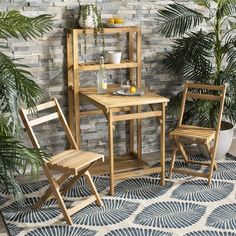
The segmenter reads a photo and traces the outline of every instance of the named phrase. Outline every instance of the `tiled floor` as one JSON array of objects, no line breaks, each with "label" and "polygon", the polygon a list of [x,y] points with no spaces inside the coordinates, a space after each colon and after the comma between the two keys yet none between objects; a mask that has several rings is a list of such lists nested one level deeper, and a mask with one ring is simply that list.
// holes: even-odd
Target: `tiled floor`
[{"label": "tiled floor", "polygon": [[[151,154],[146,154],[144,155],[144,159],[149,162],[150,162],[150,165],[152,162],[156,162],[156,160],[157,156],[159,156],[159,153],[153,153]],[[7,230],[0,214],[0,236],[6,236],[8,235]],[[229,151],[229,153],[234,154],[232,155],[236,155],[236,140],[234,140]],[[23,177],[25,178],[21,181],[27,182],[27,177]],[[171,156],[170,155],[170,153],[168,150],[167,152],[167,157]],[[39,178],[41,178],[44,176],[39,176]]]}]

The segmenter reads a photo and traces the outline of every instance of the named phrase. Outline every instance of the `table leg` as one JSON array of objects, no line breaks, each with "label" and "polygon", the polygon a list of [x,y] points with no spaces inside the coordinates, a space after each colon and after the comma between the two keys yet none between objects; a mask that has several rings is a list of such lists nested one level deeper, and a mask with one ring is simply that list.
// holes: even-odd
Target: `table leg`
[{"label": "table leg", "polygon": [[[138,160],[142,160],[142,119],[137,119],[137,152]],[[142,112],[142,110],[141,106],[137,106],[137,111],[138,113]]]},{"label": "table leg", "polygon": [[161,140],[160,145],[161,153],[160,151],[161,159],[161,185],[164,186],[165,184],[165,108],[166,104],[164,103],[162,103],[162,112],[161,129]]},{"label": "table leg", "polygon": [[111,109],[108,115],[108,130],[109,146],[109,154],[110,170],[110,191],[109,193],[111,196],[114,195],[114,156],[113,139],[113,119],[112,112]]}]

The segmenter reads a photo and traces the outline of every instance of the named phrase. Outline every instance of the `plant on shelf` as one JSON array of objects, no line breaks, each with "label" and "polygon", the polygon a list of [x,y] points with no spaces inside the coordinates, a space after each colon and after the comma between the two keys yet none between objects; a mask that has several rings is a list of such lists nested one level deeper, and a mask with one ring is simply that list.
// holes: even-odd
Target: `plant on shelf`
[{"label": "plant on shelf", "polygon": [[87,51],[87,36],[86,29],[91,28],[95,31],[94,32],[95,45],[98,46],[98,34],[101,33],[101,41],[103,49],[103,52],[101,53],[104,53],[105,43],[104,37],[103,24],[101,18],[101,13],[96,4],[89,4],[85,5],[80,5],[79,10],[79,15],[78,19],[80,27],[83,29],[84,48],[85,54]]},{"label": "plant on shelf", "polygon": [[24,16],[20,12],[13,10],[4,12],[0,12],[0,48],[2,49],[0,53],[0,183],[1,187],[5,188],[8,193],[12,193],[17,199],[21,198],[21,190],[19,185],[15,178],[15,175],[23,173],[25,169],[30,164],[34,173],[43,163],[44,154],[42,151],[28,148],[18,141],[21,133],[21,127],[18,112],[19,106],[24,106],[33,109],[33,108],[39,100],[42,94],[42,90],[31,78],[31,73],[27,70],[27,66],[19,63],[19,59],[13,59],[7,55],[11,49],[7,47],[8,45],[8,39],[21,37],[25,40],[39,37],[43,34],[51,29],[52,19],[51,15],[41,15],[32,18]]},{"label": "plant on shelf", "polygon": [[[173,47],[164,60],[164,65],[175,75],[184,80],[192,81],[198,83],[204,83],[216,85],[227,84],[227,91],[224,109],[224,117],[235,123],[236,121],[236,33],[236,25],[235,21],[236,5],[236,0],[192,0],[198,7],[199,11],[194,10],[180,4],[176,3],[169,4],[163,9],[157,11],[157,18],[159,22],[159,32],[163,37],[170,38],[178,37],[174,41]],[[210,127],[214,127],[217,120],[217,107],[216,103],[210,102],[204,102],[197,99],[187,103],[187,111],[185,115],[185,122],[193,123],[195,121],[204,126]],[[179,111],[182,95],[182,91],[176,96],[172,96],[169,109],[172,115],[176,115]]]}]

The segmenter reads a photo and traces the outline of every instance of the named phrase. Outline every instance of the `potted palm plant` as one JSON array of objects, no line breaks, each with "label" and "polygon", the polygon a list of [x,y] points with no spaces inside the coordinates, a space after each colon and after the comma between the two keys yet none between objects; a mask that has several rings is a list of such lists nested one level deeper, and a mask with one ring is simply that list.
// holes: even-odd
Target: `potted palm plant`
[{"label": "potted palm plant", "polygon": [[6,46],[9,38],[18,38],[21,36],[24,40],[35,38],[50,30],[52,22],[52,17],[49,15],[42,15],[31,18],[23,15],[17,11],[12,10],[5,12],[0,12],[0,47],[5,50],[0,52],[0,186],[5,188],[8,192],[13,194],[18,200],[21,196],[21,190],[19,185],[14,176],[21,173],[30,163],[32,170],[37,170],[42,164],[44,155],[40,150],[30,149],[26,147],[20,142],[18,141],[21,133],[21,127],[18,114],[18,110],[19,106],[24,106],[28,108],[33,108],[39,100],[42,94],[42,89],[30,78],[32,77],[25,65],[19,63],[19,60],[11,58],[3,53],[10,49]]},{"label": "potted palm plant", "polygon": [[[198,7],[199,11],[191,9],[183,5],[176,3],[169,4],[165,8],[158,11],[157,16],[159,23],[159,33],[164,37],[168,38],[172,37],[175,38],[173,47],[164,60],[164,64],[168,70],[179,78],[199,83],[206,83],[216,85],[227,84],[227,91],[224,109],[224,118],[234,123],[236,122],[236,36],[236,25],[235,21],[236,5],[236,0],[192,0]],[[187,111],[185,115],[185,122],[191,123],[196,121],[201,125],[208,127],[214,127],[217,119],[217,108],[216,104],[194,100],[187,104]],[[170,113],[176,116],[180,107],[182,92],[181,92],[171,98],[169,109]],[[222,129],[230,128],[229,134],[232,141],[233,130],[233,125],[223,122]],[[220,142],[218,146],[221,147],[226,144],[229,148],[231,141],[227,141],[221,146]],[[225,150],[224,154],[229,151]]]}]

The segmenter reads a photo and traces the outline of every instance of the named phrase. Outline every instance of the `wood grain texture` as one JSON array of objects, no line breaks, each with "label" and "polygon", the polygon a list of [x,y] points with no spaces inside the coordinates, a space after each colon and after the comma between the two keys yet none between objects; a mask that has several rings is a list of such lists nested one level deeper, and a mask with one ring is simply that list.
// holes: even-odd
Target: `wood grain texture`
[{"label": "wood grain texture", "polygon": [[[170,172],[170,177],[173,171],[174,172],[190,175],[208,178],[208,185],[210,185],[213,172],[214,169],[217,170],[217,165],[215,159],[220,129],[223,112],[224,104],[226,89],[226,85],[218,86],[211,85],[205,84],[195,84],[186,82],[184,88],[180,112],[180,116],[177,128],[170,132],[170,137],[174,138],[177,147],[173,149]],[[196,99],[206,100],[211,101],[219,101],[219,110],[217,126],[214,128],[208,128],[196,126],[186,125],[182,124],[186,101],[190,97]],[[210,162],[194,161],[188,160],[188,156],[185,151],[184,147],[181,141],[181,137],[182,138],[188,139],[190,143],[198,143],[199,139],[206,147],[209,153],[210,158]],[[209,169],[208,173],[201,173],[188,169],[184,169],[174,168],[174,164],[176,157],[176,151],[180,150],[184,159],[186,163],[191,163],[204,165],[208,165]],[[188,89],[192,90],[189,93]],[[197,91],[198,88],[202,91]],[[215,91],[213,96],[212,91]],[[213,146],[210,146],[211,141]]]},{"label": "wood grain texture", "polygon": [[[74,148],[71,150],[67,150],[56,155],[51,157],[51,158],[43,163],[44,172],[47,177],[50,187],[45,193],[35,204],[32,208],[37,210],[46,201],[53,195],[56,199],[59,206],[66,221],[66,223],[72,225],[73,223],[71,218],[71,214],[73,214],[93,201],[97,201],[97,204],[101,205],[101,201],[99,197],[96,189],[88,170],[96,161],[104,158],[103,154],[99,154],[90,152],[86,152],[79,150],[75,140],[63,114],[59,104],[57,100],[54,97],[51,102],[40,105],[40,110],[45,110],[49,107],[55,107],[55,111],[51,114],[45,115],[43,117],[37,118],[30,120],[28,119],[26,110],[20,108],[20,115],[25,126],[27,132],[34,147],[37,148],[41,148],[32,128],[34,126],[39,124],[44,123],[53,119],[58,118],[66,134],[70,144],[70,146]],[[77,205],[75,207],[68,210],[65,205],[60,191],[60,187],[66,180],[71,174],[75,176],[67,183],[66,187],[63,187],[62,192],[63,193],[71,188],[77,179],[84,174],[85,174],[90,187],[93,194],[93,196],[86,200],[83,200]],[[55,180],[52,175],[52,170],[57,170],[62,172],[64,174],[57,180]]]}]

